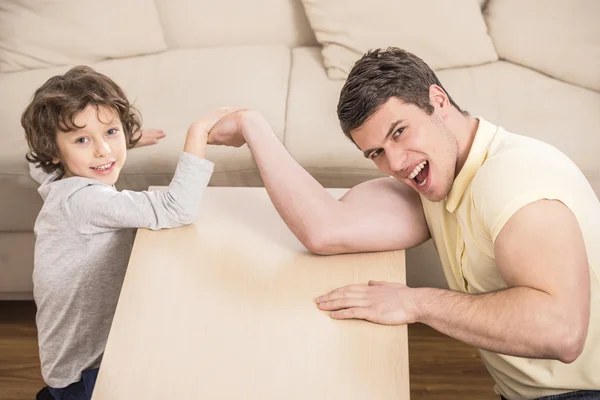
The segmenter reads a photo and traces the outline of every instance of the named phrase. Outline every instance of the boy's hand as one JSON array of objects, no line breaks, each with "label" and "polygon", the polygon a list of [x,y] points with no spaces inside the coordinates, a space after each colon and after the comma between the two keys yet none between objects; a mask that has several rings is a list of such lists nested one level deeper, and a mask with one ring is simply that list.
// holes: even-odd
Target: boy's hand
[{"label": "boy's hand", "polygon": [[221,108],[211,112],[198,120],[191,124],[188,130],[184,147],[185,152],[196,155],[205,158],[208,136],[210,131],[214,125],[227,115],[235,111],[233,108]]},{"label": "boy's hand", "polygon": [[210,144],[240,147],[246,143],[244,132],[246,124],[252,124],[252,122],[260,119],[264,119],[260,113],[256,111],[245,109],[239,109],[224,116],[221,120],[217,122],[209,133],[208,142]]},{"label": "boy's hand", "polygon": [[236,111],[235,108],[228,107],[224,107],[212,111],[193,123],[191,125],[188,130],[188,135],[207,137],[212,128],[223,118],[228,115]]},{"label": "boy's hand", "polygon": [[157,144],[158,140],[164,138],[166,135],[162,129],[141,129],[134,134],[134,139],[140,138],[140,140],[136,143],[135,147],[140,147]]}]

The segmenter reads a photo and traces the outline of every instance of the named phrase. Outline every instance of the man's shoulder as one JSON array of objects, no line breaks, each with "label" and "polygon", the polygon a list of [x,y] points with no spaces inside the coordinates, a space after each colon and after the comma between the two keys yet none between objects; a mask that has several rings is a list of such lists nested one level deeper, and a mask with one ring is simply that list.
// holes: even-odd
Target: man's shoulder
[{"label": "man's shoulder", "polygon": [[544,176],[548,175],[553,171],[562,171],[561,174],[582,174],[574,162],[564,153],[550,144],[534,138],[509,132],[500,127],[490,146],[484,161],[474,177],[474,182],[491,179],[501,183],[507,181],[518,184],[520,177],[532,178],[540,175]]},{"label": "man's shoulder", "polygon": [[503,131],[495,139],[486,158],[471,182],[471,201],[476,210],[486,213],[498,214],[514,205],[523,204],[545,198],[564,200],[568,198],[572,193],[589,192],[589,184],[583,173],[574,162],[558,149],[544,142],[528,137]]},{"label": "man's shoulder", "polygon": [[532,137],[521,134],[510,132],[499,126],[496,134],[490,145],[486,159],[486,161],[498,157],[509,157],[512,155],[519,157],[526,155],[536,157],[549,157],[558,160],[567,157],[560,150],[548,143]]}]

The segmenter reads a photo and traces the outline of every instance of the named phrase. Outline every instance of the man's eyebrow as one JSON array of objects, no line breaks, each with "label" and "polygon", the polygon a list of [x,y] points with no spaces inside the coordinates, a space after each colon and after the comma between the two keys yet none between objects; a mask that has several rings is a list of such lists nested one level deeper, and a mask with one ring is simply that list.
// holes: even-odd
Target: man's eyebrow
[{"label": "man's eyebrow", "polygon": [[[385,142],[391,135],[394,131],[397,125],[403,122],[403,121],[404,120],[400,119],[396,121],[391,123],[388,131],[384,139]],[[371,148],[364,151],[363,154],[365,158],[369,158],[369,154],[374,151],[378,149],[376,148]]]}]

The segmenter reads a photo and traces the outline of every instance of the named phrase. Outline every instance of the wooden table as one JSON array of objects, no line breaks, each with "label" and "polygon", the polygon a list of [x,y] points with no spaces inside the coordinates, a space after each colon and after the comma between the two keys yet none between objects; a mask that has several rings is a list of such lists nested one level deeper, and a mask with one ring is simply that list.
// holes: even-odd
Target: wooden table
[{"label": "wooden table", "polygon": [[[135,242],[94,394],[93,400],[167,399],[330,400],[401,400],[409,398],[407,331],[405,326],[389,327],[356,320],[338,322],[316,307],[314,298],[335,288],[352,283],[365,283],[370,279],[405,282],[404,251],[332,256],[319,256],[309,253],[288,229],[277,213],[264,188],[227,188],[209,187],[205,195],[200,214],[194,224],[180,228],[157,231],[139,230]],[[330,193],[339,198],[346,190],[333,188]]]}]

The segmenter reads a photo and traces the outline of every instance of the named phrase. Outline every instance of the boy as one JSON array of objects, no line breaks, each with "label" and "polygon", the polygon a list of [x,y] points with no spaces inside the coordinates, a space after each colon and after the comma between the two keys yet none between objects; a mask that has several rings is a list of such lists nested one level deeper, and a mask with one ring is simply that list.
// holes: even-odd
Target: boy
[{"label": "boy", "polygon": [[111,79],[85,66],[78,66],[61,76],[54,76],[38,89],[22,116],[22,123],[30,150],[26,158],[48,174],[38,190],[45,202],[33,228],[36,236],[33,279],[42,375],[55,399],[67,398],[90,399],[92,394],[130,254],[135,228],[161,229],[178,227],[193,222],[203,194],[213,171],[213,163],[205,159],[208,131],[228,110],[217,111],[191,125],[173,178],[167,192],[147,192],[117,191],[114,187],[126,158],[126,150],[136,145],[140,122],[137,111],[130,105],[123,92]]}]

